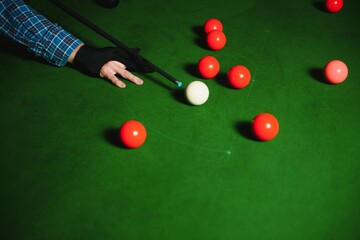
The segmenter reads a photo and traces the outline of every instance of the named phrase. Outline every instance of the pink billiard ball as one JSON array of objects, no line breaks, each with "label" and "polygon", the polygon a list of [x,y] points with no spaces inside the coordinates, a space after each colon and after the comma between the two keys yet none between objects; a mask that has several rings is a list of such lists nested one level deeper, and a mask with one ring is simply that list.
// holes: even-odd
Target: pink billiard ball
[{"label": "pink billiard ball", "polygon": [[345,63],[339,60],[332,60],[325,65],[324,70],[324,76],[326,80],[330,83],[335,84],[339,84],[346,80],[346,79],[348,75],[348,69]]},{"label": "pink billiard ball", "polygon": [[343,0],[326,0],[326,5],[325,3],[326,8],[330,13],[334,13],[338,12],[342,9],[343,5]]},{"label": "pink billiard ball", "polygon": [[234,66],[228,71],[227,76],[229,83],[233,88],[237,89],[241,89],[247,87],[251,80],[251,74],[248,68],[242,65],[237,65],[235,66]]},{"label": "pink billiard ball", "polygon": [[219,72],[220,70],[220,65],[218,61],[215,57],[211,56],[205,56],[199,60],[198,65],[198,70],[201,76],[206,79],[214,78]]},{"label": "pink billiard ball", "polygon": [[274,139],[277,135],[279,131],[279,125],[278,121],[275,117],[275,116],[269,113],[259,113],[253,120],[252,125],[252,129],[255,136],[261,141],[268,141]]},{"label": "pink billiard ball", "polygon": [[141,146],[145,142],[147,134],[144,125],[138,121],[134,120],[131,120],[127,121],[120,127],[119,134],[120,139],[124,146],[128,148],[137,148]]},{"label": "pink billiard ball", "polygon": [[204,32],[207,34],[214,30],[218,30],[223,31],[223,26],[221,21],[215,18],[210,18],[212,19],[208,19],[204,24]]},{"label": "pink billiard ball", "polygon": [[220,50],[225,46],[226,42],[226,36],[222,31],[218,30],[212,30],[207,36],[206,40],[208,45],[210,49],[215,50],[215,51]]}]

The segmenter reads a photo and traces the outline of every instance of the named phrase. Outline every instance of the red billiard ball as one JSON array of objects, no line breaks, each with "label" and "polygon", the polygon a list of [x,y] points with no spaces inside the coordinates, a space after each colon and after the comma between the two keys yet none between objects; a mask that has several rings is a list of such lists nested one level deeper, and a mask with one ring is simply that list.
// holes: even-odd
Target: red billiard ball
[{"label": "red billiard ball", "polygon": [[326,0],[326,8],[329,12],[334,13],[338,12],[342,9],[343,5],[343,0]]},{"label": "red billiard ball", "polygon": [[214,30],[218,30],[223,31],[223,26],[221,21],[215,18],[210,18],[212,19],[208,19],[204,24],[204,32],[207,34]]},{"label": "red billiard ball", "polygon": [[225,46],[226,42],[226,36],[222,31],[218,30],[212,30],[207,36],[206,40],[208,45],[210,49],[214,50],[218,50],[222,49]]},{"label": "red billiard ball", "polygon": [[325,65],[324,70],[324,76],[326,80],[330,83],[335,84],[339,84],[346,80],[346,79],[348,75],[348,69],[345,63],[339,60],[332,60]]},{"label": "red billiard ball", "polygon": [[219,72],[220,70],[220,65],[218,61],[215,57],[211,56],[205,56],[201,58],[198,63],[198,70],[201,76],[206,79],[214,78]]},{"label": "red billiard ball", "polygon": [[279,124],[277,119],[272,114],[268,113],[260,113],[253,119],[252,126],[253,132],[258,139],[262,141],[268,141],[274,139],[277,135],[279,131]]},{"label": "red billiard ball", "polygon": [[144,125],[138,121],[134,120],[131,120],[127,121],[120,127],[119,134],[120,139],[124,146],[128,148],[137,148],[141,146],[145,142],[147,134]]},{"label": "red billiard ball", "polygon": [[238,65],[234,66],[228,71],[227,76],[229,82],[232,87],[236,89],[241,89],[247,87],[250,82],[251,78],[251,74],[248,68],[242,65]]}]

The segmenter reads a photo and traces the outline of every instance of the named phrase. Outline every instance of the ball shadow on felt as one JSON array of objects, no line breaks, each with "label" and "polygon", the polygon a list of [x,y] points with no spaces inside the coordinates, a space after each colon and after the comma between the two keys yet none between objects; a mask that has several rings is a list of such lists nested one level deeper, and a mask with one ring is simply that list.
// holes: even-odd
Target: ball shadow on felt
[{"label": "ball shadow on felt", "polygon": [[236,131],[244,137],[250,140],[257,141],[259,141],[255,136],[252,130],[252,122],[250,121],[239,121],[235,123],[235,127]]},{"label": "ball shadow on felt", "polygon": [[328,12],[325,6],[325,1],[315,1],[314,0],[313,5],[317,10],[328,13]]},{"label": "ball shadow on felt", "polygon": [[119,129],[115,128],[108,128],[103,131],[103,136],[108,143],[115,147],[120,148],[127,149],[121,141],[119,135]]},{"label": "ball shadow on felt", "polygon": [[209,49],[207,45],[206,39],[206,35],[204,31],[202,26],[194,26],[192,30],[197,35],[195,39],[194,40],[195,44],[196,44],[200,47],[204,49]]},{"label": "ball shadow on felt", "polygon": [[186,72],[190,74],[194,77],[199,78],[201,77],[199,72],[198,69],[198,65],[196,64],[189,64],[191,63],[187,64],[184,67],[184,68],[186,71]]},{"label": "ball shadow on felt", "polygon": [[183,89],[177,89],[173,91],[172,90],[172,95],[173,97],[176,101],[181,103],[185,105],[191,106],[191,105],[187,100],[185,94],[185,90]]},{"label": "ball shadow on felt", "polygon": [[215,77],[215,81],[222,86],[230,89],[233,89],[230,84],[227,77],[227,73],[220,73]]},{"label": "ball shadow on felt", "polygon": [[324,76],[324,74],[323,69],[319,68],[311,68],[310,70],[309,68],[309,72],[308,70],[310,76],[314,79],[322,83],[329,84],[326,80]]},{"label": "ball shadow on felt", "polygon": [[93,2],[99,6],[106,8],[113,8],[115,7],[119,4],[119,0],[93,0]]}]

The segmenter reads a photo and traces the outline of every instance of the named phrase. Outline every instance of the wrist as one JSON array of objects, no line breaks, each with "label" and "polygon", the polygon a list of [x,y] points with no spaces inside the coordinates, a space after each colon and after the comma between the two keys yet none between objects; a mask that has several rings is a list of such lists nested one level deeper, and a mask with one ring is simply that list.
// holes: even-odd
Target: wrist
[{"label": "wrist", "polygon": [[77,47],[76,47],[69,57],[67,62],[72,64],[74,61],[76,55],[81,47],[85,45],[86,44],[81,43],[83,44],[81,44]]}]

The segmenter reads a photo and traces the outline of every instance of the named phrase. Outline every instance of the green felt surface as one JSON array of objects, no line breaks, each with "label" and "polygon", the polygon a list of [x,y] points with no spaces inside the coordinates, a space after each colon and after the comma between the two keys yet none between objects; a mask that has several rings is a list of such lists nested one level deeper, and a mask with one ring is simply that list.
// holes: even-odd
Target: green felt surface
[{"label": "green felt surface", "polygon": [[[70,67],[58,68],[37,60],[17,45],[1,37],[0,42],[0,233],[0,239],[52,239],[121,239],[128,240],[195,239],[249,240],[272,239],[360,239],[360,233],[360,123],[360,49],[359,0],[347,0],[342,11],[336,14],[326,14],[320,1],[279,1],[210,0],[206,1],[124,0],[114,9],[103,9],[91,1],[63,1],[130,47],[140,47],[142,55],[184,83],[181,89],[158,74],[137,74],[146,82],[140,87],[128,83],[127,89],[119,89],[104,80],[87,77]],[[205,54],[217,57],[222,68],[217,79],[204,80],[210,89],[210,99],[203,106],[192,106],[186,103],[183,92],[187,84],[200,78],[196,71],[196,62]],[[97,47],[112,45],[47,1],[30,0],[31,6],[87,43]],[[272,142],[258,142],[251,137],[249,124],[254,116],[262,112],[270,112],[279,119],[280,133]],[[122,147],[117,137],[118,127],[128,119],[137,119],[147,127],[148,139],[141,148],[129,150]],[[223,50],[215,52],[206,48],[201,28],[206,19],[217,16],[223,23],[228,43]],[[338,86],[323,83],[321,76],[322,67],[331,59],[340,59],[348,65],[349,73],[347,80]],[[253,74],[251,84],[245,89],[235,90],[228,87],[225,81],[226,72],[235,64],[245,64]]]}]

